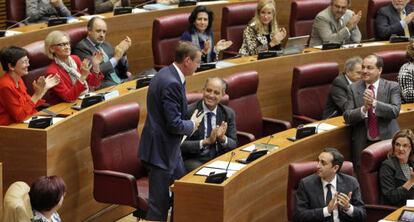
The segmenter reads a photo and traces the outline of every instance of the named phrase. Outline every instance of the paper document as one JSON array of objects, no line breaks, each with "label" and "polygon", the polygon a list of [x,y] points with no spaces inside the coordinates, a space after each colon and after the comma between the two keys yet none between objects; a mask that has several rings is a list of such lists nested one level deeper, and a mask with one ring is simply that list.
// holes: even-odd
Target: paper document
[{"label": "paper document", "polygon": [[406,207],[414,207],[414,199],[407,199],[406,202]]},{"label": "paper document", "polygon": [[315,133],[319,133],[331,130],[337,128],[337,126],[325,123],[320,123],[322,124],[316,123],[311,123],[313,124],[308,124],[304,126],[307,127],[317,127],[317,132]]},{"label": "paper document", "polygon": [[245,147],[241,149],[242,151],[251,152],[255,149],[256,149],[256,148],[255,144],[252,144],[252,145]]},{"label": "paper document", "polygon": [[[213,168],[207,167],[203,167],[195,173],[195,175],[206,176],[207,176],[213,173],[215,174],[220,173],[224,173],[225,171],[226,170]],[[233,174],[237,172],[238,171],[228,170],[227,173],[227,177],[229,177],[233,175]]]},{"label": "paper document", "polygon": [[81,19],[88,20],[88,21],[94,17],[105,18],[105,16],[99,15],[83,15],[85,16],[80,16]]},{"label": "paper document", "polygon": [[[52,122],[52,124],[54,124],[64,119],[63,117],[53,117]],[[50,118],[50,116],[36,116],[37,119],[48,118]],[[25,120],[24,123],[29,124],[29,122],[33,119],[32,117],[30,118]]]},{"label": "paper document", "polygon": [[132,13],[138,13],[147,12],[149,11],[144,9],[138,8],[134,8],[132,11]]},{"label": "paper document", "polygon": [[17,31],[7,30],[5,34],[6,37],[17,35],[23,33],[19,31]]},{"label": "paper document", "polygon": [[223,68],[230,67],[235,65],[235,63],[230,62],[222,60],[220,62],[219,60],[216,64],[216,68]]},{"label": "paper document", "polygon": [[[214,161],[214,162],[207,165],[206,167],[214,168],[218,169],[222,169],[224,170],[226,169],[228,165],[228,161],[223,161],[217,160],[219,161]],[[235,163],[236,162],[231,162],[228,168],[230,170],[237,171],[241,169],[246,166],[245,164]]]},{"label": "paper document", "polygon": [[161,10],[173,8],[175,7],[171,5],[169,5],[157,3],[153,3],[155,4],[148,4],[143,6],[144,9],[149,10]]},{"label": "paper document", "polygon": [[212,5],[222,3],[227,3],[230,1],[220,0],[218,1],[203,1],[197,2],[196,6],[197,4],[197,6],[200,5]]}]

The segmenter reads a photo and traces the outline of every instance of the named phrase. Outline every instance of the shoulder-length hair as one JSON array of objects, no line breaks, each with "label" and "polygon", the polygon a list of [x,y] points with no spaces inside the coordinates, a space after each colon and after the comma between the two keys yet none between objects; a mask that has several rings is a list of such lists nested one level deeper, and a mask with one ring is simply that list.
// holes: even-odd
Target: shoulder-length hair
[{"label": "shoulder-length hair", "polygon": [[70,38],[68,34],[66,32],[58,31],[51,31],[53,32],[49,33],[44,41],[45,53],[48,57],[48,58],[53,60],[54,58],[54,54],[51,49],[51,47],[55,45],[60,38],[65,37],[67,38],[70,43]]},{"label": "shoulder-length hair", "polygon": [[276,5],[274,1],[272,0],[259,0],[257,5],[257,9],[256,10],[255,15],[253,18],[250,22],[250,24],[254,24],[254,25],[258,34],[265,34],[265,26],[260,20],[260,12],[264,9],[271,9],[273,14],[272,20],[270,24],[270,28],[269,33],[272,33],[278,30],[278,26],[276,18]]},{"label": "shoulder-length hair", "polygon": [[213,21],[213,12],[206,7],[204,6],[196,6],[190,15],[188,19],[189,23],[189,32],[191,33],[195,33],[197,30],[194,23],[195,23],[196,20],[199,13],[203,12],[207,13],[208,17],[208,25],[206,31],[207,32],[211,32],[211,29]]}]

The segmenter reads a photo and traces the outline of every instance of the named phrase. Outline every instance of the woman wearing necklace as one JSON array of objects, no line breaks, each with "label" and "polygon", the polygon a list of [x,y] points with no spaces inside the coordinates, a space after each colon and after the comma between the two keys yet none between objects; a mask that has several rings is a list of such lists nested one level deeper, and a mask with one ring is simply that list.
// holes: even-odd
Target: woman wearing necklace
[{"label": "woman wearing necklace", "polygon": [[261,0],[258,2],[257,9],[255,15],[246,28],[243,33],[243,42],[241,47],[238,53],[244,56],[255,55],[261,52],[271,50],[280,50],[281,46],[280,45],[282,41],[286,36],[286,30],[283,28],[279,28],[276,19],[276,11],[275,4],[273,0]]},{"label": "woman wearing necklace", "polygon": [[59,76],[51,75],[46,78],[42,76],[33,82],[34,95],[30,96],[27,92],[26,87],[23,82],[22,77],[28,74],[29,60],[27,56],[28,52],[22,48],[14,46],[10,46],[1,50],[0,55],[0,59],[3,69],[6,73],[0,77],[0,125],[9,125],[13,123],[23,122],[26,119],[33,114],[37,112],[36,108],[46,102],[42,98],[48,90],[59,83]]},{"label": "woman wearing necklace", "polygon": [[414,199],[414,174],[413,169],[414,165],[413,158],[413,153],[412,149],[413,145],[414,135],[412,131],[408,129],[403,129],[395,134],[392,140],[392,149],[388,157],[381,165],[379,173],[379,179],[382,196],[382,200],[384,204],[396,206],[404,206],[407,199]]},{"label": "woman wearing necklace", "polygon": [[54,104],[62,102],[73,102],[81,95],[85,94],[93,90],[99,86],[104,76],[100,71],[100,64],[103,58],[102,52],[98,51],[90,58],[85,58],[82,62],[79,57],[75,55],[71,55],[70,39],[67,33],[59,31],[54,31],[49,33],[45,40],[45,54],[53,61],[46,70],[47,75],[52,75],[57,74],[60,78],[60,83],[51,89],[55,96],[49,103]]},{"label": "woman wearing necklace", "polygon": [[213,12],[204,6],[197,6],[192,12],[188,19],[190,24],[188,30],[181,35],[181,40],[185,41],[189,41],[200,48],[202,53],[202,63],[207,63],[216,61],[218,56],[219,52],[230,47],[232,43],[231,41],[221,40],[217,42],[216,46],[214,46],[214,35],[211,29],[213,21]]}]

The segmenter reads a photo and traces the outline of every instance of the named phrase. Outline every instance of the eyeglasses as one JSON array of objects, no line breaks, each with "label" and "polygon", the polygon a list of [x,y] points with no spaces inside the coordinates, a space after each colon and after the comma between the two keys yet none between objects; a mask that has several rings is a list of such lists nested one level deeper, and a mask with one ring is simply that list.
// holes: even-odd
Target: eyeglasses
[{"label": "eyeglasses", "polygon": [[70,46],[70,42],[64,42],[62,43],[54,44],[54,46],[65,47],[66,46]]}]

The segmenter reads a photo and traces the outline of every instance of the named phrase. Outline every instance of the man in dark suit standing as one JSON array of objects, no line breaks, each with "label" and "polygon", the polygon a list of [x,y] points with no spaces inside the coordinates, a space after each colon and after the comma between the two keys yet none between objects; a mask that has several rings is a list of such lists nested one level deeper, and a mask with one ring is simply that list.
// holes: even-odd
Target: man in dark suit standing
[{"label": "man in dark suit standing", "polygon": [[348,101],[345,107],[344,118],[346,123],[352,125],[352,156],[353,162],[358,170],[360,162],[360,153],[369,145],[380,140],[390,139],[399,128],[397,120],[400,110],[401,101],[400,90],[398,83],[380,78],[383,66],[383,59],[375,55],[370,55],[364,58],[362,68],[363,66],[362,80],[356,82],[350,85],[348,89]]},{"label": "man in dark suit standing", "polygon": [[345,109],[345,105],[347,101],[347,89],[350,84],[361,79],[362,67],[362,58],[358,56],[348,59],[345,63],[345,69],[343,74],[338,75],[333,81],[331,85],[330,93],[328,96],[326,105],[323,114],[323,119],[330,118],[336,111],[337,116],[342,115]]},{"label": "man in dark suit standing", "polygon": [[353,177],[339,172],[344,161],[343,155],[336,148],[325,148],[318,158],[317,172],[304,178],[300,181],[296,195],[296,202],[293,221],[298,222],[310,222],[357,221],[364,221],[366,214],[360,191],[358,181]]},{"label": "man in dark suit standing", "polygon": [[414,5],[408,4],[410,0],[392,0],[391,3],[379,9],[376,16],[375,21],[375,35],[376,39],[381,40],[388,40],[392,34],[400,36],[408,36],[406,37],[414,36],[414,26],[413,22],[414,16]]},{"label": "man in dark suit standing", "polygon": [[92,57],[95,52],[99,50],[103,52],[104,56],[103,60],[100,66],[101,71],[105,77],[100,87],[102,88],[118,84],[132,75],[128,71],[128,62],[126,54],[125,54],[131,45],[131,40],[128,36],[118,44],[114,49],[111,44],[105,41],[106,38],[107,28],[106,22],[102,19],[98,17],[94,17],[89,21],[87,25],[88,31],[88,36],[84,39],[79,42],[74,48],[73,53],[79,56],[81,60]]},{"label": "man in dark suit standing", "polygon": [[232,109],[219,103],[225,93],[226,83],[221,78],[213,77],[206,80],[203,92],[203,99],[188,106],[187,119],[197,110],[203,111],[205,115],[204,119],[200,124],[199,129],[181,145],[181,149],[184,161],[184,165],[187,171],[191,171],[219,155],[229,151],[237,147],[237,140],[235,118],[235,114]]},{"label": "man in dark suit standing", "polygon": [[149,206],[146,219],[156,221],[166,221],[170,205],[169,186],[177,179],[184,175],[185,171],[181,154],[180,145],[184,135],[189,136],[197,129],[204,115],[197,116],[198,110],[195,111],[190,120],[186,120],[187,106],[185,83],[185,77],[193,74],[201,62],[201,53],[198,48],[190,42],[180,42],[175,53],[175,62],[171,65],[160,70],[152,80],[148,88],[147,101],[147,115],[144,127],[142,133],[138,156],[148,170],[149,182],[149,198],[148,202]]}]

